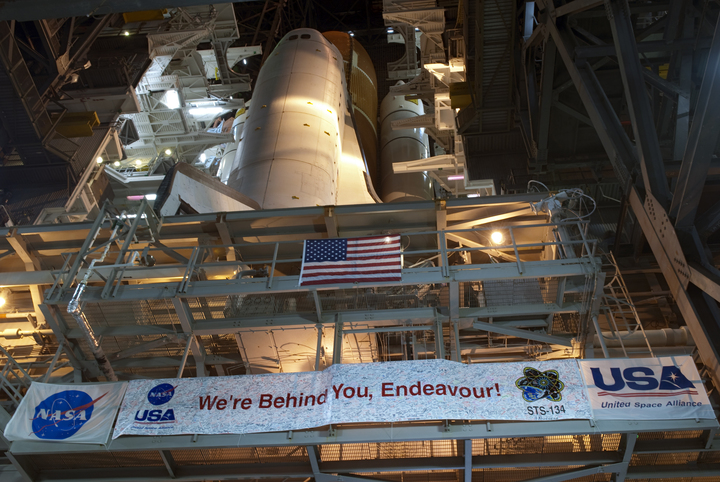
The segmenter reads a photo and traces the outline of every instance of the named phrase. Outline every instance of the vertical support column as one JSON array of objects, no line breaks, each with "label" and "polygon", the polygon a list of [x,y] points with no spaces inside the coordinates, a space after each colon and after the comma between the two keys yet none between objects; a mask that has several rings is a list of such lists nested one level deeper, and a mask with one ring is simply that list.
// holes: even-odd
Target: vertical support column
[{"label": "vertical support column", "polygon": [[192,337],[188,336],[183,354],[176,378],[182,378],[182,376],[192,344]]},{"label": "vertical support column", "polygon": [[320,371],[321,369],[320,365],[322,348],[323,328],[321,324],[316,324],[317,334],[316,352],[315,363],[315,371]]},{"label": "vertical support column", "polygon": [[459,309],[460,299],[459,282],[452,281],[448,283],[449,293],[449,310],[450,320],[453,321],[457,320],[459,317]]},{"label": "vertical support column", "polygon": [[689,228],[694,225],[695,217],[712,156],[720,133],[720,20],[716,25],[715,31],[709,54],[706,68],[697,101],[697,105],[684,155],[680,173],[670,209],[668,215],[676,219],[675,224],[676,228]]},{"label": "vertical support column", "polygon": [[538,124],[538,136],[537,167],[539,171],[543,171],[547,168],[548,152],[548,142],[551,110],[553,102],[553,86],[555,65],[555,61],[557,50],[554,40],[549,37],[544,48],[543,58],[541,84],[541,89],[540,112]]},{"label": "vertical support column", "polygon": [[197,338],[193,333],[193,320],[186,300],[179,298],[173,298],[172,301],[179,319],[182,329],[188,336],[188,342],[195,361],[198,377],[203,377],[207,376],[205,365],[205,359],[206,353],[204,349]]},{"label": "vertical support column", "polygon": [[342,363],[342,354],[344,337],[343,330],[343,323],[340,314],[336,315],[335,331],[334,335],[333,352],[333,365]]},{"label": "vertical support column", "polygon": [[225,218],[226,214],[222,213],[220,222],[216,223],[216,226],[221,239],[222,244],[225,245],[226,257],[227,261],[237,261],[237,257],[233,246],[226,246],[228,245],[232,245],[233,243],[232,237],[227,224],[226,225]]},{"label": "vertical support column", "polygon": [[[22,236],[14,228],[6,238],[16,254],[20,257],[24,264],[26,271],[35,271],[41,269],[41,265],[38,259],[28,248],[27,244]],[[42,326],[45,322],[45,318],[39,307],[43,302],[43,298],[41,286],[37,285],[29,285],[37,326]]]},{"label": "vertical support column", "polygon": [[626,433],[622,437],[621,445],[624,445],[624,454],[620,469],[613,474],[612,482],[624,482],[627,475],[628,467],[631,461],[636,441],[639,436],[635,433]]},{"label": "vertical support column", "polygon": [[436,313],[436,317],[434,329],[435,335],[435,339],[436,359],[445,359],[445,351],[443,329],[443,323],[442,319],[439,314]]},{"label": "vertical support column", "polygon": [[[688,138],[690,106],[690,95],[692,84],[692,64],[694,53],[690,51],[679,51],[672,54],[669,72],[674,71],[675,63],[680,63],[679,85],[682,92],[678,94],[676,101],[675,134],[673,153],[673,161],[682,160]],[[695,38],[694,17],[694,6],[684,0],[671,0],[670,9],[667,16],[669,20],[663,36],[665,43],[670,44],[675,41],[680,20],[683,19],[682,34],[682,39],[691,39]],[[663,122],[667,123],[664,117]]]},{"label": "vertical support column", "polygon": [[318,295],[317,290],[312,290],[312,293],[316,309],[317,322],[322,324],[322,307],[321,302]]},{"label": "vertical support column", "polygon": [[459,326],[459,321],[451,321],[451,324],[453,332],[453,341],[451,351],[451,355],[453,360],[457,362],[462,362],[461,354],[462,348],[460,343]]},{"label": "vertical support column", "polygon": [[472,439],[464,440],[464,482],[472,482]]},{"label": "vertical support column", "polygon": [[609,18],[629,112],[631,120],[643,178],[646,187],[663,208],[669,206],[670,196],[665,173],[663,160],[657,135],[651,107],[640,62],[630,14],[629,6],[627,0],[610,0],[606,2],[607,13]]},{"label": "vertical support column", "polygon": [[438,264],[441,268],[443,274],[445,274],[447,270],[446,247],[446,240],[444,231],[447,227],[447,218],[446,203],[443,199],[436,201],[436,229],[438,232],[437,237],[438,249],[441,254],[438,259]]},{"label": "vertical support column", "polygon": [[84,359],[82,351],[73,343],[66,338],[65,333],[69,330],[61,316],[57,307],[53,305],[40,304],[39,308],[43,313],[46,321],[59,341],[64,344],[68,359],[74,370],[74,382],[79,384],[82,380],[83,367],[81,363]]},{"label": "vertical support column", "polygon": [[319,460],[318,451],[316,447],[312,445],[308,445],[306,448],[308,455],[309,460],[314,477],[317,482],[318,478],[321,478],[323,474],[320,473],[319,466]]}]

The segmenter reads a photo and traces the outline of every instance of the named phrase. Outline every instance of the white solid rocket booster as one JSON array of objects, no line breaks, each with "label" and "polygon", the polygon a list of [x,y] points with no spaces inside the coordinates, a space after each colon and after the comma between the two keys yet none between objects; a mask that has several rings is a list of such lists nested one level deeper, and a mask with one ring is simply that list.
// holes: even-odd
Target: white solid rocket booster
[{"label": "white solid rocket booster", "polygon": [[384,202],[413,201],[433,199],[432,181],[424,173],[394,174],[392,164],[396,162],[402,162],[428,158],[428,137],[423,128],[413,128],[393,130],[391,126],[392,121],[424,115],[424,109],[420,99],[406,100],[404,95],[395,95],[391,92],[383,100],[380,108],[381,130],[380,149],[381,171],[381,197]]},{"label": "white solid rocket booster", "polygon": [[338,50],[318,31],[310,29],[297,29],[287,34],[278,44],[262,68],[257,80],[249,113],[244,126],[237,162],[228,179],[228,185],[257,202],[264,209],[337,204],[338,171],[341,158],[346,106],[343,60]]}]

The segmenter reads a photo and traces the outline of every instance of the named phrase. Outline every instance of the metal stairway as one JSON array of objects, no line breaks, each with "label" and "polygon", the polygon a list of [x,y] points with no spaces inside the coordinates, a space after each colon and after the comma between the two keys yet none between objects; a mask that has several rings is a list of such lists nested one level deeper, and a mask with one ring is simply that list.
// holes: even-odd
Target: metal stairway
[{"label": "metal stairway", "polygon": [[646,347],[648,356],[654,356],[650,343],[646,335],[637,312],[628,292],[627,288],[614,257],[611,252],[602,255],[603,263],[602,268],[607,274],[606,282],[604,286],[600,311],[604,316],[612,336],[608,337],[598,333],[606,341],[617,341],[625,357],[629,357],[624,340],[639,333]]}]

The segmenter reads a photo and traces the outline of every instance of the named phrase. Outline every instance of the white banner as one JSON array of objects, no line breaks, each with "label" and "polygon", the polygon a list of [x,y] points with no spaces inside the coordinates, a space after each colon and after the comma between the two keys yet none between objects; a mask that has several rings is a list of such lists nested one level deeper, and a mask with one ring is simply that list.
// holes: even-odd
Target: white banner
[{"label": "white banner", "polygon": [[186,379],[144,380],[131,381],[120,411],[113,438],[123,435],[149,435],[251,433],[305,429],[337,423],[459,419],[513,420],[591,419],[591,411],[576,360],[560,360],[524,363],[482,364],[469,365],[443,360],[425,360],[407,362],[335,365],[322,372]]},{"label": "white banner", "polygon": [[48,384],[33,382],[4,431],[5,437],[12,441],[20,440],[43,441],[59,441],[67,443],[82,443],[105,444],[108,440],[119,407],[127,386],[126,382],[118,383],[71,385]]},{"label": "white banner", "polygon": [[601,420],[649,420],[672,419],[714,419],[715,415],[693,360],[690,356],[679,356],[642,359],[596,359],[579,361],[593,410],[593,418]]}]

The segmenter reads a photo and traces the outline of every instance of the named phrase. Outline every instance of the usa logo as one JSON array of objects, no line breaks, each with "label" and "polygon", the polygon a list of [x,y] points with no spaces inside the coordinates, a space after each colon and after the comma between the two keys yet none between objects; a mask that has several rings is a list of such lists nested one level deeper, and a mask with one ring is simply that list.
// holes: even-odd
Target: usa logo
[{"label": "usa logo", "polygon": [[516,380],[516,385],[523,393],[523,399],[528,402],[534,402],[546,398],[552,401],[558,402],[562,400],[561,392],[565,387],[563,382],[559,378],[559,373],[555,370],[542,371],[529,367],[523,369],[524,376]]},{"label": "usa logo", "polygon": [[93,400],[91,396],[80,390],[67,390],[51,395],[36,406],[32,422],[32,433],[39,438],[49,440],[64,440],[74,435],[90,420],[96,403],[108,394],[106,393]]},{"label": "usa logo", "polygon": [[[698,395],[694,384],[685,376],[677,366],[663,366],[659,377],[651,367],[641,366],[622,369],[615,367],[610,368],[610,376],[606,377],[599,367],[590,368],[594,384],[599,389],[598,396],[629,397],[646,397],[651,396],[655,397],[685,395]],[[634,391],[629,393],[616,393],[626,388]]]},{"label": "usa logo", "polygon": [[[137,411],[135,417],[135,423],[145,425],[157,425],[172,424],[176,422],[174,410],[171,408],[166,410],[160,409]],[[148,392],[147,399],[149,403],[155,406],[163,405],[167,403],[173,398],[175,387],[168,383],[162,383],[154,387]]]}]

